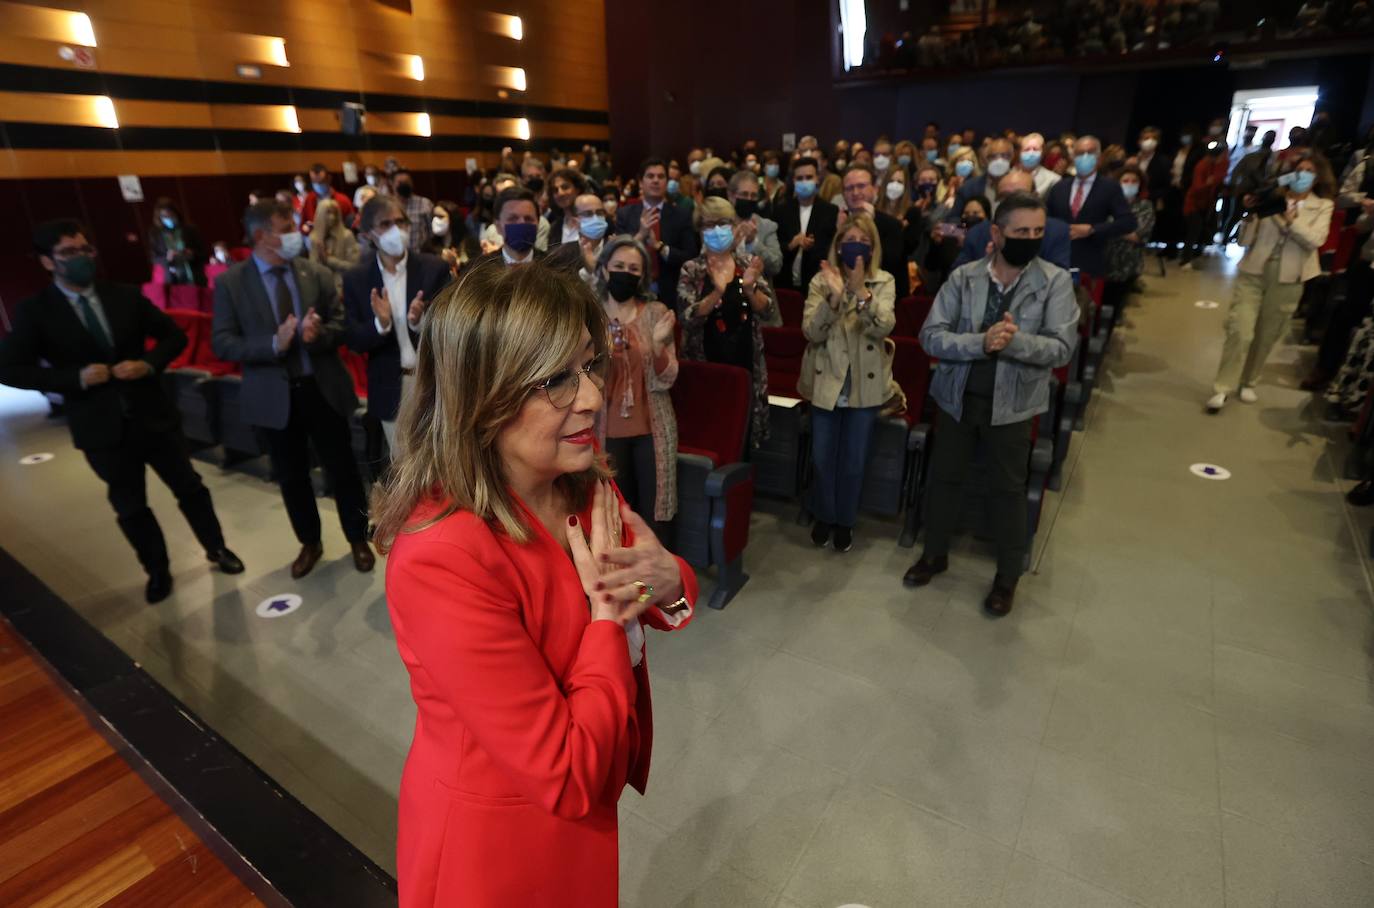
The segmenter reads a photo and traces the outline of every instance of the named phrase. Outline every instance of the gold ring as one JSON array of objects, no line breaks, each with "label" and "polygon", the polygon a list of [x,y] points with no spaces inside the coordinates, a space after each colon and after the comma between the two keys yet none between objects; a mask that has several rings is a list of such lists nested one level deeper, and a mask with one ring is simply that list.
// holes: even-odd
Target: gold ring
[{"label": "gold ring", "polygon": [[652,598],[654,590],[652,586],[641,581],[636,580],[632,584],[640,591],[640,595],[638,596],[636,601],[640,604],[647,603]]}]

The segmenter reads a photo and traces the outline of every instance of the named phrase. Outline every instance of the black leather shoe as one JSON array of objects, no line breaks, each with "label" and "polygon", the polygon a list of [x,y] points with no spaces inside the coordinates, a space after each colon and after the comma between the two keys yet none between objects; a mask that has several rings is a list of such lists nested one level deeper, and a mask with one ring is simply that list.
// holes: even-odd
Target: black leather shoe
[{"label": "black leather shoe", "polygon": [[984,602],[984,608],[990,614],[996,617],[1005,617],[1012,609],[1014,600],[1016,581],[1007,582],[999,574],[994,580],[993,587]]},{"label": "black leather shoe", "polygon": [[835,552],[847,552],[851,550],[853,546],[853,529],[849,527],[839,526],[834,527],[833,540]]},{"label": "black leather shoe", "polygon": [[1364,507],[1374,503],[1374,481],[1366,480],[1353,487],[1346,495],[1347,502],[1353,506]]},{"label": "black leather shoe", "polygon": [[817,520],[815,520],[811,533],[811,540],[815,546],[823,548],[827,545],[830,539],[832,528],[830,524]]},{"label": "black leather shoe", "polygon": [[155,604],[164,600],[170,595],[173,587],[173,579],[169,571],[165,570],[150,574],[145,590],[145,599],[148,604]]},{"label": "black leather shoe", "polygon": [[207,560],[213,564],[226,574],[238,574],[244,572],[245,568],[240,559],[230,550],[223,546],[217,552],[207,553]]},{"label": "black leather shoe", "polygon": [[903,578],[904,585],[908,587],[920,587],[929,584],[934,576],[946,571],[948,567],[948,560],[947,555],[931,559],[923,556],[907,570]]},{"label": "black leather shoe", "polygon": [[323,553],[322,543],[303,545],[299,554],[291,566],[290,572],[293,579],[299,579],[307,575],[319,561]]}]

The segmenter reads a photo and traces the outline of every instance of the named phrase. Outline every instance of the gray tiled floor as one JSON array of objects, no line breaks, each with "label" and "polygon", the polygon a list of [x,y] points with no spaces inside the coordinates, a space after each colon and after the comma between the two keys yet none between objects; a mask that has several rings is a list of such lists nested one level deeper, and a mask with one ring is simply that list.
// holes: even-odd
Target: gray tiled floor
[{"label": "gray tiled floor", "polygon": [[[1266,369],[1260,403],[1202,415],[1226,309],[1195,309],[1195,298],[1228,299],[1228,262],[1211,258],[1200,272],[1155,278],[1119,333],[1085,433],[1075,434],[1064,495],[1051,495],[1037,543],[1036,573],[1023,581],[1014,614],[992,623],[977,608],[993,568],[985,550],[971,543],[957,553],[952,570],[917,596],[898,582],[911,557],[885,523],[865,524],[850,556],[815,552],[787,506],[761,503],[748,557],[753,581],[725,613],[704,613],[687,633],[652,638],[657,742],[649,797],[626,793],[621,814],[624,904],[826,908],[850,901],[876,906],[1366,906],[1374,902],[1374,618],[1362,542],[1372,516],[1345,510],[1340,494],[1341,430],[1320,424],[1308,398],[1294,389],[1301,351],[1285,345]],[[414,712],[386,619],[381,570],[366,578],[350,569],[338,528],[326,517],[327,561],[300,585],[285,573],[294,547],[276,490],[241,473],[203,468],[247,575],[229,579],[206,570],[165,490],[152,482],[154,505],[172,535],[178,592],[158,609],[141,604],[141,577],[103,502],[99,485],[37,396],[0,390],[0,541],[253,759],[383,865],[392,867],[395,795]],[[300,612],[272,621],[252,612],[268,595],[295,590],[307,600]],[[1227,483],[1194,479],[1188,464],[1215,461],[1235,474]],[[19,456],[47,449],[56,460],[21,468]]]}]

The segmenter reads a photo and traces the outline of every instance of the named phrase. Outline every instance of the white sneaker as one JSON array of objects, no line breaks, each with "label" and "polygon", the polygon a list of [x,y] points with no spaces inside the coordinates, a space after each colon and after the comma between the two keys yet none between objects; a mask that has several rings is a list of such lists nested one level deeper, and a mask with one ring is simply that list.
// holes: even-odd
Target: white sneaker
[{"label": "white sneaker", "polygon": [[1185,271],[1190,271],[1194,270],[1194,266],[1191,262],[1187,262],[1180,265],[1180,270]]},{"label": "white sneaker", "polygon": [[1221,410],[1227,399],[1227,393],[1217,393],[1208,400],[1206,404],[1206,408],[1208,412],[1213,414],[1217,413]]},{"label": "white sneaker", "polygon": [[1258,401],[1258,395],[1252,387],[1242,387],[1239,392],[1239,398],[1242,402],[1249,403],[1254,403]]}]

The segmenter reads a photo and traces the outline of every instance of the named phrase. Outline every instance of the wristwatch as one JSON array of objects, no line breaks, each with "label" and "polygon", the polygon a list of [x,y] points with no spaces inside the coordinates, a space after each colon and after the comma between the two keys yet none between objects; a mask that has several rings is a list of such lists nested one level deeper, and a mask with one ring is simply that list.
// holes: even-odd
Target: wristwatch
[{"label": "wristwatch", "polygon": [[673,615],[691,608],[685,596],[684,596],[672,603],[658,606],[660,610],[667,615]]}]

